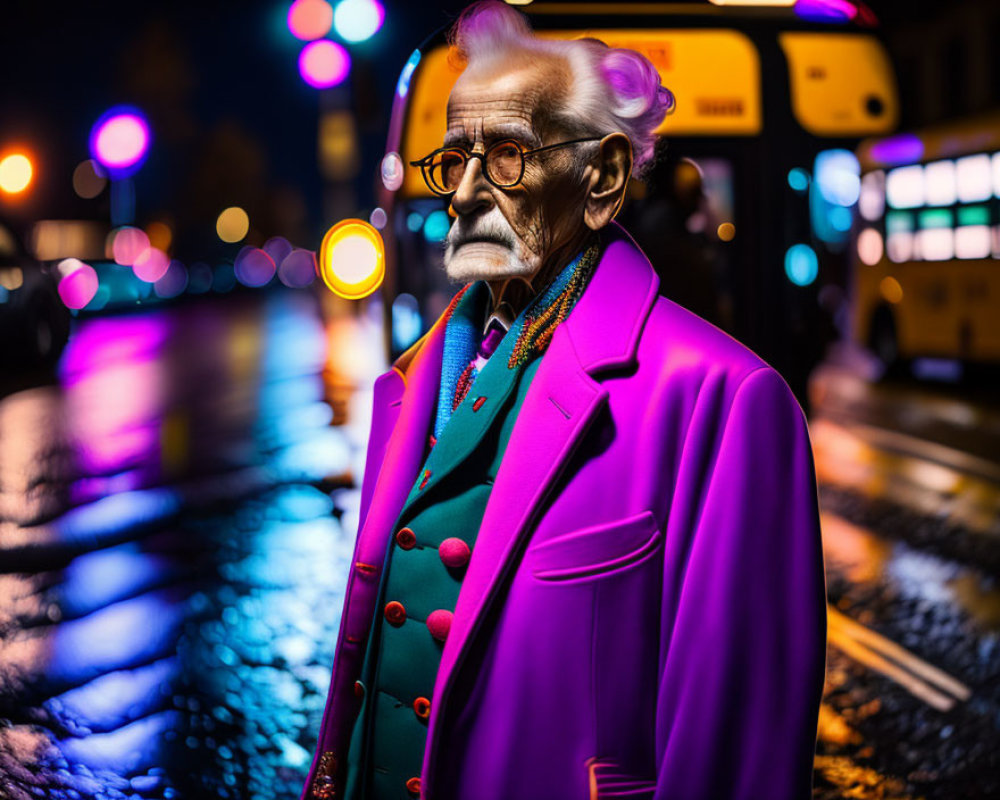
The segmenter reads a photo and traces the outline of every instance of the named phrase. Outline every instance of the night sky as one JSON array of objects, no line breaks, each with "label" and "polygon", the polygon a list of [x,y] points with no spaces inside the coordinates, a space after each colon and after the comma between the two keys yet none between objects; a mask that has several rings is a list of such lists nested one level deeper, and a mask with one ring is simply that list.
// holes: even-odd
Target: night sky
[{"label": "night sky", "polygon": [[[157,4],[115,1],[98,3],[21,2],[5,9],[0,88],[0,148],[20,143],[35,153],[36,183],[31,198],[16,209],[14,224],[42,218],[107,219],[107,192],[91,201],[78,199],[71,187],[72,170],[88,156],[88,134],[95,120],[109,107],[123,103],[135,104],[147,113],[155,137],[147,160],[136,178],[137,222],[164,217],[181,232],[176,246],[191,258],[211,255],[197,250],[214,247],[214,214],[227,205],[244,205],[265,236],[280,228],[314,248],[327,220],[322,219],[321,182],[316,166],[319,92],[303,83],[297,71],[297,56],[303,44],[290,35],[284,22],[289,3],[258,0],[238,3],[209,0]],[[371,188],[385,138],[393,87],[406,58],[434,28],[454,17],[445,4],[388,2],[385,25],[368,43],[348,46],[354,60],[351,83],[352,104],[363,111],[358,120],[364,161],[357,185],[360,203],[371,205]]]}]

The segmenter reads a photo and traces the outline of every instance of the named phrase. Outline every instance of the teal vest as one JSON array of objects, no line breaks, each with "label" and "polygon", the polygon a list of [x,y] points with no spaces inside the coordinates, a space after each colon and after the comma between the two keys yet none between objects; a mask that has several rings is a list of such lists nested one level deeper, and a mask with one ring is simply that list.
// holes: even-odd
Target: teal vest
[{"label": "teal vest", "polygon": [[[596,252],[588,251],[587,258],[574,260],[553,282],[552,286],[520,314],[456,408],[444,403],[439,404],[437,437],[396,522],[384,565],[375,616],[369,635],[362,675],[355,688],[363,697],[362,707],[353,730],[348,754],[345,796],[349,800],[398,798],[405,800],[418,796],[433,689],[443,649],[470,553],[473,549],[489,496],[518,414],[541,360],[542,347],[524,347],[530,340],[532,319],[540,319],[539,309],[552,308],[554,298],[570,308],[577,298],[596,260]],[[482,319],[489,287],[477,280],[455,306],[456,331],[469,321]],[[446,358],[443,367],[442,396],[449,390],[447,370],[459,370],[463,360],[447,366],[448,338],[446,334]],[[576,288],[567,304],[566,289]]]}]

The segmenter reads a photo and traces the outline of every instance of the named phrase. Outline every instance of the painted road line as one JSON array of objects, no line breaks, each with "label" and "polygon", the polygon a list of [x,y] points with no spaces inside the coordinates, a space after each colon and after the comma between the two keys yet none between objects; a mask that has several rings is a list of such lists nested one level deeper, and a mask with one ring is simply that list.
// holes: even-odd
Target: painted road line
[{"label": "painted road line", "polygon": [[922,660],[897,644],[851,619],[833,607],[828,605],[828,640],[850,657],[900,684],[912,694],[943,713],[954,707],[956,700],[967,701],[972,691],[959,681],[936,667]]}]

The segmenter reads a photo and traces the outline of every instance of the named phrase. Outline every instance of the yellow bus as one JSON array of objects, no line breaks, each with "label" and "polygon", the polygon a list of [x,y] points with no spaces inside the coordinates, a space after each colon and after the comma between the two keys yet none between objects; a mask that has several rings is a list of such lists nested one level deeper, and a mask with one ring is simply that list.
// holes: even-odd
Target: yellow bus
[{"label": "yellow bus", "polygon": [[1000,127],[1000,112],[955,123],[863,142],[857,152],[862,171],[857,220],[853,238],[854,265],[850,290],[851,336],[854,342],[870,348],[886,365],[916,357],[950,358],[968,362],[1000,362]]},{"label": "yellow bus", "polygon": [[[661,293],[692,309],[742,341],[779,369],[804,401],[806,374],[821,356],[822,334],[813,329],[823,313],[818,296],[827,284],[846,285],[845,249],[850,229],[849,209],[839,209],[836,225],[817,225],[831,210],[812,184],[818,156],[828,152],[852,155],[862,137],[891,133],[898,123],[898,99],[894,72],[878,35],[874,17],[863,5],[837,0],[732,0],[704,2],[537,2],[521,7],[540,36],[594,38],[640,51],[650,59],[676,98],[676,111],[663,122],[656,165],[644,183],[633,182],[618,219],[634,235],[661,275]],[[444,203],[428,191],[418,171],[408,163],[440,147],[445,131],[447,97],[460,71],[441,31],[413,53],[400,75],[394,102],[378,204],[389,216],[385,231],[387,269],[383,292],[388,350],[393,358],[432,323],[457,288],[448,285],[441,264],[441,243],[450,223]]]}]

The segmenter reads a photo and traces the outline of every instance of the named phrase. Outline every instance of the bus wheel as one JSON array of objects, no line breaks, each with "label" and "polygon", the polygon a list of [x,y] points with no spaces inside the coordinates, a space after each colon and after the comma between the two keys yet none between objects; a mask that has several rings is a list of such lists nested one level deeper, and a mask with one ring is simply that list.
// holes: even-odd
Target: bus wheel
[{"label": "bus wheel", "polygon": [[891,312],[884,307],[876,311],[872,321],[869,347],[882,363],[888,373],[897,365],[899,357],[898,342],[895,322]]}]

